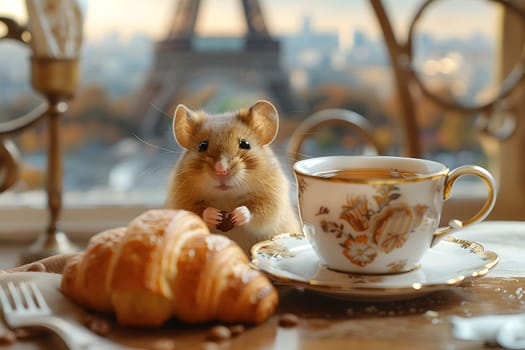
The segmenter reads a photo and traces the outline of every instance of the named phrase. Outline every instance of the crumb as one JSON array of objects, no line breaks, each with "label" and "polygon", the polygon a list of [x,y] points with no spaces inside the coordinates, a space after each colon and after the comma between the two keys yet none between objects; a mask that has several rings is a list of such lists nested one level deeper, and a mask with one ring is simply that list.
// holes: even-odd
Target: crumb
[{"label": "crumb", "polygon": [[374,305],[370,305],[372,306],[368,306],[365,308],[365,312],[368,314],[373,314],[378,312],[378,310],[376,306]]},{"label": "crumb", "polygon": [[151,346],[151,350],[175,350],[176,348],[176,343],[174,340],[166,338],[162,338],[164,339],[158,339],[153,342]]},{"label": "crumb", "polygon": [[286,313],[282,315],[281,316],[279,320],[279,326],[288,328],[297,326],[299,322],[299,318],[297,315],[290,313]]},{"label": "crumb", "polygon": [[87,318],[84,322],[84,325],[89,329],[95,333],[99,335],[104,336],[108,335],[111,329],[111,325],[110,324],[107,320],[100,318],[92,316]]},{"label": "crumb", "polygon": [[45,265],[41,263],[38,262],[30,264],[27,268],[26,271],[31,272],[46,272],[47,270]]},{"label": "crumb", "polygon": [[221,341],[232,338],[232,333],[228,327],[222,325],[218,325],[213,327],[208,331],[207,340],[217,341]]},{"label": "crumb", "polygon": [[34,329],[22,328],[18,328],[13,331],[16,338],[21,340],[34,338],[39,336],[44,332],[40,329]]},{"label": "crumb", "polygon": [[2,332],[0,332],[0,346],[9,345],[11,345],[15,343],[17,339],[15,333],[9,330],[5,330]]},{"label": "crumb", "polygon": [[236,325],[234,325],[229,327],[229,329],[231,333],[232,336],[234,337],[239,335],[245,331],[245,329],[244,325],[240,324]]},{"label": "crumb", "polygon": [[203,345],[202,349],[205,350],[218,350],[220,348],[218,344],[214,342],[204,342]]},{"label": "crumb", "polygon": [[434,318],[439,316],[439,313],[436,311],[431,310],[427,310],[424,315],[425,317],[429,317]]}]

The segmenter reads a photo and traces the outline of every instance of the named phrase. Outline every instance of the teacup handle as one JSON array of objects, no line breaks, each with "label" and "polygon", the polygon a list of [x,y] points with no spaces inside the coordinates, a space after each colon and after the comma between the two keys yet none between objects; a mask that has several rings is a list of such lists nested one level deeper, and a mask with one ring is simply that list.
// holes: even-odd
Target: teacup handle
[{"label": "teacup handle", "polygon": [[432,247],[440,241],[445,236],[456,230],[469,225],[480,222],[486,218],[494,207],[496,200],[496,183],[492,175],[485,169],[479,166],[471,165],[464,165],[450,171],[445,181],[443,193],[443,199],[447,200],[450,196],[453,185],[458,178],[464,175],[474,175],[479,177],[486,185],[488,189],[488,196],[482,208],[472,217],[464,221],[454,219],[450,221],[448,226],[440,228],[435,232],[431,245]]}]

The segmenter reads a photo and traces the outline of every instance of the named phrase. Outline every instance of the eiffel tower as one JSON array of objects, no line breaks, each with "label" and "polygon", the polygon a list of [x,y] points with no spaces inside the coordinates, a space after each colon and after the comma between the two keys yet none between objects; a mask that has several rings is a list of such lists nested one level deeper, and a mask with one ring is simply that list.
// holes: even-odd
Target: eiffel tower
[{"label": "eiffel tower", "polygon": [[255,84],[273,102],[282,114],[286,115],[296,111],[290,89],[287,77],[280,64],[280,45],[269,33],[258,0],[241,0],[247,29],[241,41],[242,47],[236,50],[225,48],[213,50],[200,50],[195,48],[195,28],[201,0],[179,0],[167,37],[156,44],[154,64],[141,95],[137,111],[143,119],[142,130],[146,136],[161,136],[167,131],[164,113],[171,113],[174,105],[187,102],[180,100],[182,90],[195,79],[206,79],[207,76],[220,74],[243,84]]}]

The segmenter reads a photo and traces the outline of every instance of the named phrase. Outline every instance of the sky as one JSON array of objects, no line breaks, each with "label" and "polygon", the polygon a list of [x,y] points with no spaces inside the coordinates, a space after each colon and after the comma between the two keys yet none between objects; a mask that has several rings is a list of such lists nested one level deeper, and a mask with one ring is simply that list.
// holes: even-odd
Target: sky
[{"label": "sky", "polygon": [[[338,31],[345,35],[356,29],[366,31],[370,37],[378,37],[379,30],[374,13],[367,0],[260,0],[268,27],[274,34],[297,33],[302,26],[303,18],[308,15],[311,19],[313,28],[320,31]],[[145,34],[159,40],[166,34],[178,0],[81,0],[86,2],[85,33],[88,40],[98,40],[111,32],[116,32],[124,38],[128,38],[136,34]],[[430,30],[437,36],[467,36],[475,32],[480,32],[492,38],[496,33],[500,6],[484,0],[442,0],[431,6],[421,22],[421,29]],[[203,35],[235,35],[243,32],[245,27],[241,13],[241,0],[202,0],[197,25],[197,32]],[[422,0],[383,0],[398,35],[405,35],[407,25],[411,19],[415,10]],[[24,0],[0,0],[0,15],[17,19],[21,23],[26,23],[25,4]]]}]

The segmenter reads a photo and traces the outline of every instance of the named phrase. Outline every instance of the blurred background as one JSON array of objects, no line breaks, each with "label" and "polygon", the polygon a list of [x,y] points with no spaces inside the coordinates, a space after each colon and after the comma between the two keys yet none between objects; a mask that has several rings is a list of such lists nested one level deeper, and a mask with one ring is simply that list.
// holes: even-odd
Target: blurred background
[{"label": "blurred background", "polygon": [[[241,0],[201,0],[189,47],[173,41],[180,27],[180,0],[109,0],[104,1],[86,1],[85,40],[81,55],[81,83],[63,122],[65,207],[100,205],[127,205],[162,206],[169,173],[180,152],[171,135],[171,109],[179,103],[211,112],[220,112],[248,106],[260,97],[275,102],[280,111],[281,124],[279,136],[273,145],[287,170],[289,166],[285,150],[290,135],[299,123],[314,112],[329,108],[345,108],[360,113],[374,125],[374,136],[386,154],[402,154],[403,136],[400,124],[400,112],[387,49],[378,23],[368,0],[259,0],[264,23],[270,36],[270,47],[255,47],[251,60],[268,65],[270,74],[247,70],[243,63],[243,36],[248,31]],[[439,96],[451,97],[465,104],[479,104],[494,97],[494,91],[499,88],[495,63],[498,46],[498,23],[500,6],[490,1],[467,0],[459,1],[437,1],[419,22],[414,44],[414,61],[421,80]],[[453,167],[463,164],[487,165],[487,157],[480,142],[477,118],[458,118],[457,112],[441,109],[426,98],[414,99],[423,156]],[[43,101],[30,87],[29,49],[14,41],[2,40],[0,44],[0,121],[5,121],[27,112]],[[45,206],[46,138],[45,123],[23,133],[14,140],[21,151],[23,162],[22,179],[14,188],[0,196],[0,206]],[[318,131],[304,152],[309,156],[332,153],[360,153],[355,137],[336,128]],[[410,20],[422,2],[418,0],[383,0],[398,38],[406,37]],[[194,74],[188,73],[171,88],[160,78],[178,79],[168,61],[181,59],[177,52],[192,52],[199,59],[183,70],[199,70]],[[28,20],[23,1],[0,0],[0,14],[24,23]]]}]

